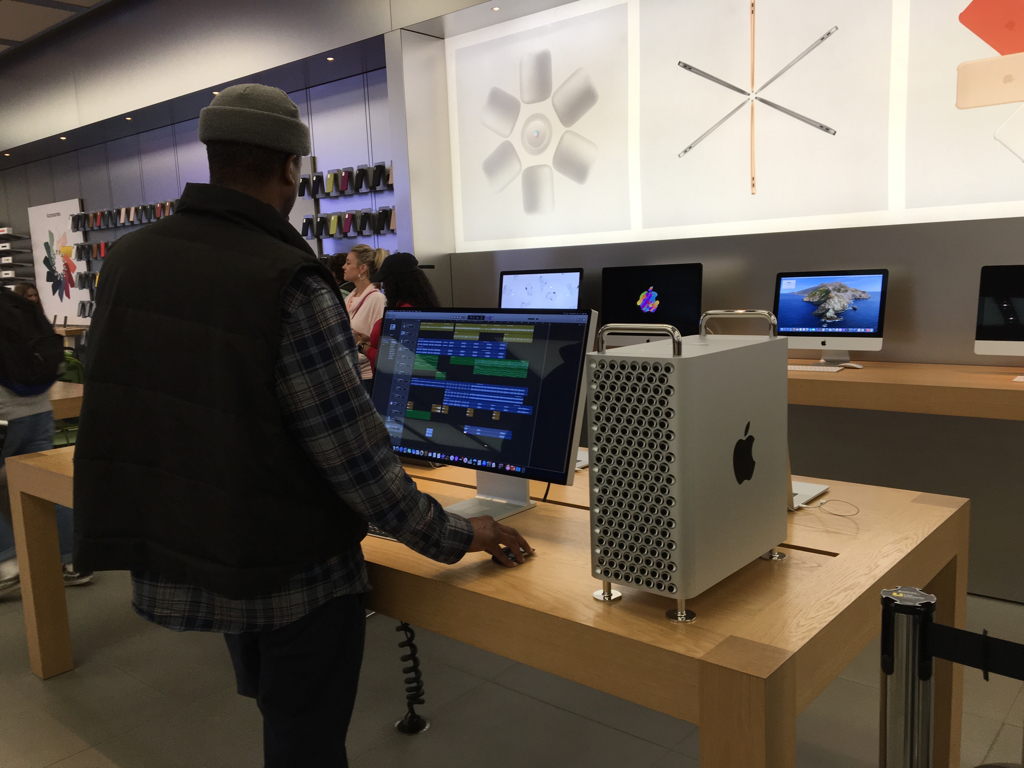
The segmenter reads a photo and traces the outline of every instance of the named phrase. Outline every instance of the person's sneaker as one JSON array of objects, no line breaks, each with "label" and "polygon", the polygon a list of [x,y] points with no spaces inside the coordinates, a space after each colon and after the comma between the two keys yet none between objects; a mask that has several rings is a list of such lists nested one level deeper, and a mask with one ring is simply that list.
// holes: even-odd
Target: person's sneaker
[{"label": "person's sneaker", "polygon": [[0,597],[19,588],[20,584],[20,574],[14,574],[14,575],[0,579]]},{"label": "person's sneaker", "polygon": [[83,585],[92,581],[93,577],[93,573],[79,573],[74,570],[72,564],[65,564],[62,566],[65,587]]}]

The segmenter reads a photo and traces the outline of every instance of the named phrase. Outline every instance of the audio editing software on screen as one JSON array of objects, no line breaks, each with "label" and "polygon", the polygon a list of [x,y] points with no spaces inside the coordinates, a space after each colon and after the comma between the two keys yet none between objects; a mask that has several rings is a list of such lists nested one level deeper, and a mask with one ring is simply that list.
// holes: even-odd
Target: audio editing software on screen
[{"label": "audio editing software on screen", "polygon": [[484,314],[430,313],[414,310],[390,310],[383,323],[374,398],[375,405],[384,418],[394,449],[399,453],[515,475],[536,476],[536,471],[562,472],[571,440],[587,323],[586,313],[529,314],[502,312]]}]

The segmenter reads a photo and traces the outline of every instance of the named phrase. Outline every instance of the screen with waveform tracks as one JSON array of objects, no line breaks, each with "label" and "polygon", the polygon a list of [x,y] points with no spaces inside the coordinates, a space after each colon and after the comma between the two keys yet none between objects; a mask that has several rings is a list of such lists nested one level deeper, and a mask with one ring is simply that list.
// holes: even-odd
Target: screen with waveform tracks
[{"label": "screen with waveform tracks", "polygon": [[488,472],[561,483],[576,462],[575,439],[590,318],[588,311],[536,310],[388,309],[383,319],[373,399],[390,435],[393,448],[399,454]]}]

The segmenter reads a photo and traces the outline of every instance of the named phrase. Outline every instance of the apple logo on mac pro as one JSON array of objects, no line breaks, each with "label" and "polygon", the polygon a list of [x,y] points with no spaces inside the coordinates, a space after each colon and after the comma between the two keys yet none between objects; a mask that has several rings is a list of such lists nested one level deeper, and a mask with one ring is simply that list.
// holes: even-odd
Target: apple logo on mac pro
[{"label": "apple logo on mac pro", "polygon": [[748,421],[744,433],[744,438],[739,439],[734,447],[733,460],[733,466],[736,479],[739,484],[751,479],[754,473],[756,463],[752,454],[753,444],[755,439],[753,435],[749,435],[750,425]]}]

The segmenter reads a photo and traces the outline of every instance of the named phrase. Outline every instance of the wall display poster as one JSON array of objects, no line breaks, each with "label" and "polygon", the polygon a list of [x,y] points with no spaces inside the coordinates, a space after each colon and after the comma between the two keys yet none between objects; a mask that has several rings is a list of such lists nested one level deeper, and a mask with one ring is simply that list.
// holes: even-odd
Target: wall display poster
[{"label": "wall display poster", "polygon": [[837,0],[584,0],[446,40],[458,251],[531,247],[1015,216],[1024,216],[1024,3],[1006,0],[869,0],[860,4]]},{"label": "wall display poster", "polygon": [[75,287],[77,271],[85,264],[72,259],[72,245],[84,242],[83,233],[70,231],[70,214],[82,212],[81,199],[72,199],[28,208],[31,241],[37,286],[44,312],[49,319],[57,316],[59,324],[67,317],[69,325],[90,325],[90,318],[78,318],[78,302],[90,300],[89,291]]}]

